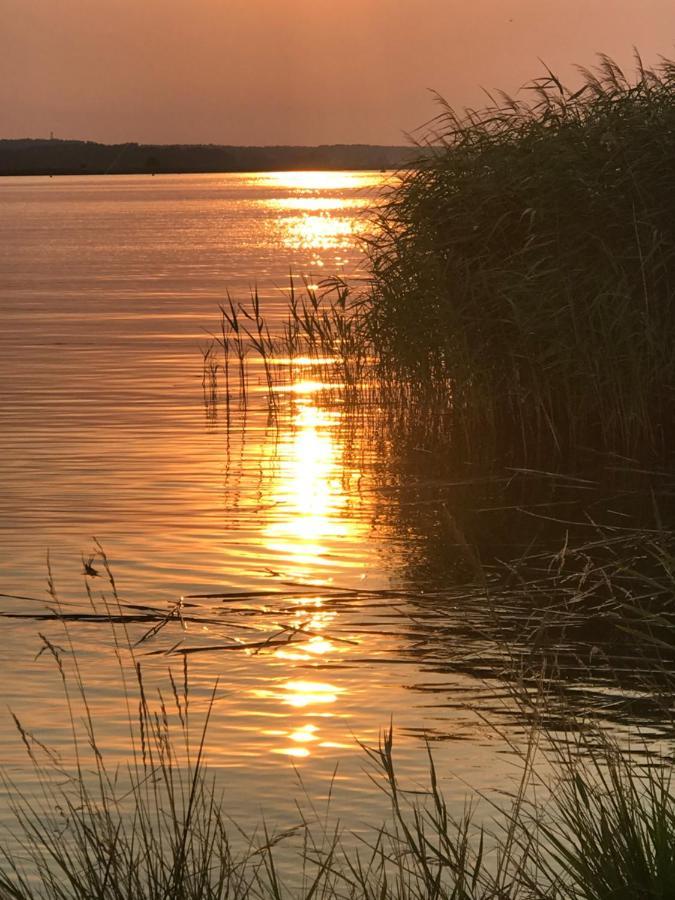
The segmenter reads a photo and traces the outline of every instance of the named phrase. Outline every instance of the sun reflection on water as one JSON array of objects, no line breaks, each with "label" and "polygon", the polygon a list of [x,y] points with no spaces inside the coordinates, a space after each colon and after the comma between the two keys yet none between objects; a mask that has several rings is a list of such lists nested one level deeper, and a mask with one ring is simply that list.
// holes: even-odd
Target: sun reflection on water
[{"label": "sun reflection on water", "polygon": [[[324,251],[353,249],[356,237],[366,229],[366,219],[362,214],[365,209],[373,204],[372,188],[384,182],[381,173],[363,172],[298,171],[290,172],[264,173],[258,177],[258,183],[266,189],[277,189],[281,196],[263,199],[259,201],[274,219],[275,213],[282,216],[274,221],[280,242],[285,248],[297,251],[306,250]],[[321,266],[322,260],[315,260],[314,264]]]},{"label": "sun reflection on water", "polygon": [[[287,432],[275,444],[273,456],[268,463],[264,504],[268,512],[266,521],[261,524],[260,538],[265,550],[279,560],[278,569],[292,582],[315,583],[328,563],[334,567],[336,557],[349,560],[349,554],[340,553],[339,545],[365,543],[368,535],[367,519],[359,514],[356,486],[361,474],[359,470],[346,464],[344,446],[340,434],[341,412],[320,406],[322,384],[316,380],[299,378],[286,391],[292,411]],[[324,734],[329,721],[340,717],[335,709],[348,690],[346,684],[311,678],[311,668],[316,664],[343,658],[355,646],[350,640],[331,636],[338,626],[339,611],[317,591],[316,595],[298,597],[293,613],[283,623],[288,632],[302,639],[275,648],[269,653],[285,674],[277,676],[273,687],[253,690],[253,696],[275,703],[289,723],[287,728],[263,732],[267,737],[274,736],[273,752],[298,759],[310,756],[316,748],[333,748],[344,746]],[[348,561],[346,575],[356,573]],[[298,666],[305,670],[299,678]]]},{"label": "sun reflection on water", "polygon": [[306,213],[300,216],[284,218],[281,222],[283,243],[286,247],[297,250],[304,249],[349,249],[353,247],[355,236],[365,230],[364,223],[350,216],[333,215],[325,211],[312,214]]},{"label": "sun reflection on water", "polygon": [[[355,638],[330,593],[321,594],[321,584],[358,585],[368,566],[372,515],[362,492],[362,465],[357,461],[358,439],[352,434],[347,442],[346,411],[326,402],[326,385],[322,366],[328,371],[335,360],[297,357],[292,360],[274,359],[272,364],[287,367],[297,376],[277,389],[282,414],[272,430],[263,424],[253,455],[257,487],[245,496],[259,520],[255,527],[256,558],[265,560],[267,572],[289,584],[316,585],[316,594],[294,597],[292,610],[280,610],[271,644],[249,656],[260,681],[248,690],[250,722],[267,723],[256,727],[256,745],[261,738],[266,751],[299,760],[352,746],[347,737],[354,699],[364,685],[354,679],[349,658],[364,636]],[[317,275],[324,265],[335,271],[357,257],[355,240],[366,228],[365,207],[377,202],[372,188],[385,182],[379,172],[268,172],[255,177],[263,192],[257,201],[279,246],[311,261],[303,268],[310,290],[319,290]],[[267,608],[265,625],[268,629],[276,610]],[[256,658],[264,667],[261,674]]]},{"label": "sun reflection on water", "polygon": [[320,171],[290,171],[262,173],[258,176],[258,181],[267,188],[273,187],[295,191],[301,190],[312,191],[338,191],[359,188],[372,187],[383,181],[382,175],[378,173],[353,171]]},{"label": "sun reflection on water", "polygon": [[267,549],[283,557],[286,568],[290,567],[296,577],[308,578],[316,575],[316,569],[326,563],[333,542],[353,537],[360,526],[343,514],[349,501],[343,478],[340,448],[333,435],[339,422],[339,413],[320,409],[311,399],[316,384],[305,382],[296,385],[297,411],[294,417],[291,438],[281,447],[277,473],[270,500],[277,514],[264,530],[263,535]]},{"label": "sun reflection on water", "polygon": [[261,201],[264,207],[271,210],[296,211],[307,213],[333,210],[342,211],[352,210],[358,212],[367,208],[369,201],[365,199],[353,198],[316,196],[311,194],[307,196],[301,196],[290,198],[279,198]]}]

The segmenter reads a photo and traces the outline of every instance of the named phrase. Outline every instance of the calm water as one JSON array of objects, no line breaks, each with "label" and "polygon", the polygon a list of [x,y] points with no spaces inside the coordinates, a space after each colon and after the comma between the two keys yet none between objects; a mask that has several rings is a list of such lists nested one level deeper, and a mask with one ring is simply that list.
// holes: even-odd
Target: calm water
[{"label": "calm water", "polygon": [[[67,611],[85,610],[82,569],[97,537],[108,554],[123,602],[163,610],[188,595],[240,592],[240,597],[186,600],[183,624],[174,619],[137,649],[150,679],[165,685],[167,668],[183,665],[177,650],[188,650],[197,707],[218,678],[220,683],[208,743],[209,761],[222,770],[234,818],[256,817],[263,806],[272,822],[294,822],[298,771],[307,789],[321,797],[338,765],[335,805],[355,828],[382,804],[363,771],[364,756],[356,741],[374,742],[393,716],[402,775],[423,781],[427,766],[424,736],[435,739],[436,755],[449,793],[460,801],[467,787],[501,788],[518,774],[505,745],[483,714],[519,733],[497,681],[498,653],[475,636],[467,643],[465,624],[481,603],[480,595],[459,595],[442,618],[415,595],[411,577],[423,564],[430,526],[422,489],[434,481],[423,465],[416,513],[401,517],[400,474],[389,469],[380,442],[350,424],[349,414],[298,373],[278,425],[270,424],[267,405],[255,386],[246,416],[204,415],[201,351],[218,325],[218,306],[227,294],[243,299],[256,284],[271,327],[284,313],[289,271],[315,284],[328,274],[360,278],[357,239],[366,227],[365,211],[376,199],[383,175],[365,172],[4,180],[0,185],[0,280],[3,325],[0,340],[2,467],[0,474],[0,591],[25,599],[0,598],[4,636],[0,657],[3,709],[13,708],[48,742],[64,747],[69,741],[58,679],[41,647],[40,631],[63,645],[61,624],[34,617],[45,610],[48,550],[56,587]],[[69,625],[99,720],[99,738],[116,760],[128,752],[119,674],[108,624],[94,621]],[[22,749],[3,711],[0,754],[15,778],[29,777]],[[139,639],[150,626],[131,622],[131,639]],[[102,578],[90,578],[93,589],[111,595]]]}]

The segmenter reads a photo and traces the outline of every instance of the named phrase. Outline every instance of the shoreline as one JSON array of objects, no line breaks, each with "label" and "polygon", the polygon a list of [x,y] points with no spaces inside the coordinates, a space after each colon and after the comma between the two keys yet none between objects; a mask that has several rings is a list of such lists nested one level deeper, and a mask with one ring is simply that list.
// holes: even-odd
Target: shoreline
[{"label": "shoreline", "polygon": [[0,139],[0,177],[121,174],[126,175],[191,174],[228,174],[252,172],[291,171],[367,171],[401,169],[413,165],[419,157],[420,149],[412,146],[344,144],[312,146],[159,145],[130,142],[123,144],[102,144],[88,141],[47,139]]}]

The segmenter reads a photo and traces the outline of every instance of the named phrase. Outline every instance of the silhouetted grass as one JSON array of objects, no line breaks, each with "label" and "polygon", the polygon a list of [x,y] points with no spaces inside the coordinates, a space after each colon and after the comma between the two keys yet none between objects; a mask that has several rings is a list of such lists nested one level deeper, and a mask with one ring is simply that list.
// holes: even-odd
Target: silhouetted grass
[{"label": "silhouetted grass", "polygon": [[637,77],[630,81],[610,59],[602,56],[596,72],[583,71],[584,83],[578,91],[567,90],[551,72],[529,84],[525,100],[501,96],[487,108],[458,115],[444,103],[426,138],[428,146],[417,168],[402,175],[381,213],[381,234],[371,245],[373,281],[367,316],[370,333],[386,371],[405,367],[418,381],[436,384],[452,417],[451,431],[458,453],[495,460],[569,457],[579,445],[639,455],[663,451],[672,437],[675,342],[675,64],[665,61],[654,70],[645,69],[637,57]]},{"label": "silhouetted grass", "polygon": [[[554,741],[544,728],[551,700],[544,690],[520,698],[532,711],[532,729],[523,747],[510,747],[521,763],[521,778],[515,792],[472,798],[458,819],[447,804],[431,754],[427,789],[411,789],[398,778],[392,729],[383,732],[378,747],[363,747],[373,766],[372,776],[390,799],[390,816],[360,837],[360,850],[347,841],[338,823],[302,821],[292,834],[303,839],[288,845],[287,836],[268,833],[264,823],[243,849],[233,852],[230,836],[237,815],[209,772],[205,750],[208,725],[216,695],[216,684],[201,719],[196,722],[187,661],[176,678],[169,674],[166,691],[150,701],[139,658],[123,623],[123,610],[105,554],[99,549],[94,561],[107,573],[113,647],[119,661],[120,700],[127,708],[129,738],[126,768],[109,762],[97,734],[97,723],[66,620],[60,644],[42,639],[63,687],[72,733],[71,760],[55,754],[16,720],[34,775],[35,790],[23,791],[4,779],[13,801],[12,842],[0,841],[0,896],[17,900],[210,900],[230,898],[297,898],[417,900],[665,900],[675,894],[675,808],[668,756],[654,756],[641,746],[621,747],[585,720],[567,720]],[[50,585],[52,609],[61,608],[55,590]],[[474,805],[482,803],[480,820]]]},{"label": "silhouetted grass", "polygon": [[[221,795],[204,770],[204,741],[216,688],[204,718],[195,731],[191,724],[188,672],[186,664],[179,679],[170,678],[170,703],[161,694],[154,706],[148,701],[140,664],[129,641],[124,612],[107,559],[99,546],[97,555],[106,571],[111,598],[102,601],[108,613],[120,678],[120,704],[126,706],[128,722],[128,765],[122,770],[108,762],[98,739],[97,726],[67,622],[63,619],[63,647],[42,635],[43,651],[52,657],[62,688],[72,736],[69,759],[65,760],[31,733],[15,715],[17,729],[32,766],[34,787],[22,790],[3,773],[3,784],[11,800],[15,823],[11,833],[12,848],[0,842],[0,897],[6,898],[52,898],[60,900],[91,900],[95,898],[132,898],[192,900],[248,896],[248,885],[230,850]],[[49,574],[51,610],[63,611]]]}]

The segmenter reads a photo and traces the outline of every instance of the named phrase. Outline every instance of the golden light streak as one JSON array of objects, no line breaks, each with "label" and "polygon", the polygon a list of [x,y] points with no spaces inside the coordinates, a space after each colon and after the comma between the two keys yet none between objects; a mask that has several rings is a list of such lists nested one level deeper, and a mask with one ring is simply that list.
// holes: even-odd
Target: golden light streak
[{"label": "golden light streak", "polygon": [[372,175],[356,172],[304,171],[279,172],[265,173],[260,176],[260,182],[267,187],[275,187],[293,190],[322,191],[340,191],[365,186],[364,182],[371,184],[378,182]]},{"label": "golden light streak", "polygon": [[[350,505],[360,502],[349,486],[361,477],[360,470],[345,471],[344,448],[340,438],[341,412],[319,406],[325,384],[315,378],[303,378],[300,360],[294,360],[298,365],[298,380],[285,390],[293,411],[288,426],[265,465],[264,488],[260,502],[269,513],[261,527],[260,538],[266,551],[279,559],[278,568],[290,578],[312,583],[323,566],[334,566],[336,558],[342,557],[351,572],[350,555],[341,553],[340,545],[361,543],[367,539],[368,521],[355,514]],[[284,624],[291,634],[295,628],[294,642],[271,649],[270,655],[279,666],[287,669],[287,679],[278,681],[273,688],[252,690],[252,696],[273,701],[290,721],[288,729],[275,735],[272,752],[297,759],[310,757],[315,748],[342,748],[334,735],[320,734],[319,722],[328,723],[341,717],[332,710],[349,688],[306,676],[298,678],[296,666],[341,657],[353,647],[348,641],[332,639],[331,632],[337,625],[339,612],[321,596],[320,588],[315,595],[297,598],[293,612]]]},{"label": "golden light streak", "polygon": [[283,244],[293,250],[308,249],[326,250],[337,249],[353,249],[355,235],[365,231],[365,223],[348,216],[336,216],[324,211],[316,214],[305,214],[301,216],[283,219],[281,223]]},{"label": "golden light streak", "polygon": [[368,200],[359,198],[348,198],[317,196],[310,195],[288,198],[271,199],[259,201],[261,205],[270,210],[296,211],[308,213],[327,211],[335,211],[360,210],[368,208]]},{"label": "golden light streak", "polygon": [[339,418],[336,414],[323,411],[313,404],[309,396],[321,387],[318,383],[303,381],[295,385],[298,395],[297,413],[294,418],[292,439],[281,448],[278,475],[269,505],[279,511],[277,518],[263,530],[267,548],[284,557],[287,562],[291,562],[297,574],[310,576],[316,567],[323,564],[334,542],[357,537],[358,525],[344,514],[348,499],[343,483],[340,461],[340,450],[333,433]]},{"label": "golden light streak", "polygon": [[288,681],[284,686],[286,696],[283,702],[296,708],[304,708],[308,706],[318,704],[323,705],[335,703],[342,689],[328,683],[306,680]]}]

